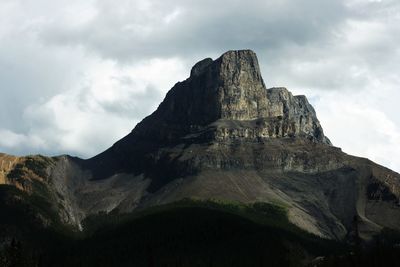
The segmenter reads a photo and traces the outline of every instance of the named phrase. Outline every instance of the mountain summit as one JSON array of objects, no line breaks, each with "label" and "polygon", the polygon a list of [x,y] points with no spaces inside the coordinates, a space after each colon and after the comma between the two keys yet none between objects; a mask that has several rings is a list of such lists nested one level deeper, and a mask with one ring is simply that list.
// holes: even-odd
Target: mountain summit
[{"label": "mountain summit", "polygon": [[332,145],[324,133],[313,108],[304,96],[293,96],[286,88],[274,88],[266,89],[255,53],[249,50],[227,51],[216,60],[208,58],[195,64],[188,79],[178,83],[170,90],[156,111],[142,121],[127,135],[101,154],[87,160],[66,156],[50,158],[40,157],[28,157],[16,158],[0,154],[0,182],[13,185],[32,194],[45,191],[61,220],[67,224],[80,225],[81,221],[89,215],[101,212],[126,212],[178,201],[185,198],[208,200],[213,199],[246,203],[262,202],[277,203],[287,209],[290,222],[313,234],[326,238],[344,240],[356,232],[361,238],[368,239],[385,228],[400,230],[400,175],[369,160],[348,155]]},{"label": "mountain summit", "polygon": [[[234,129],[221,125],[227,121],[234,121],[243,126],[239,134],[252,138],[288,137],[301,136],[309,138],[315,141],[330,144],[329,140],[325,137],[314,110],[307,100],[305,96],[294,96],[284,88],[274,88],[266,90],[260,71],[256,55],[252,50],[228,51],[214,61],[210,57],[195,64],[188,79],[175,85],[168,93],[165,99],[154,113],[141,122],[132,133],[150,137],[163,142],[170,142],[190,133],[194,133],[214,122],[222,122],[215,125],[215,136]],[[244,122],[254,122],[253,125],[244,126]],[[235,138],[227,135],[223,138]]]},{"label": "mountain summit", "polygon": [[[328,138],[324,136],[323,130],[316,116],[314,109],[308,102],[305,96],[294,96],[285,88],[276,88],[266,89],[264,82],[261,75],[256,54],[250,50],[228,51],[214,61],[208,58],[196,63],[192,68],[190,77],[184,81],[176,84],[167,94],[165,98],[156,111],[137,125],[130,134],[118,142],[109,150],[88,161],[95,174],[95,179],[102,179],[114,172],[140,172],[144,169],[136,170],[137,166],[148,165],[148,159],[143,159],[143,154],[167,145],[182,143],[222,142],[227,143],[242,141],[259,143],[274,138],[295,138],[306,139],[316,143],[331,144]],[[152,171],[156,166],[151,166]]]}]

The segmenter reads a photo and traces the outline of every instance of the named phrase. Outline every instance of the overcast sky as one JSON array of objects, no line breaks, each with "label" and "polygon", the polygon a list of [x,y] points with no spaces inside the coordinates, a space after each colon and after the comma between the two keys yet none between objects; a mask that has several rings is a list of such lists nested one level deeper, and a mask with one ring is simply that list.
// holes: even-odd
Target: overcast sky
[{"label": "overcast sky", "polygon": [[284,86],[295,94],[305,94],[314,106],[326,134],[334,144],[348,153],[368,158],[400,172],[400,115],[398,110],[400,97],[400,0],[263,0],[258,1],[214,0],[137,0],[0,0],[0,151],[16,155],[41,153],[46,155],[71,154],[86,158],[101,152],[129,132],[143,118],[154,110],[167,92],[177,82],[188,77],[192,64],[206,57],[215,58],[229,49],[252,49],[257,53],[267,87]]}]

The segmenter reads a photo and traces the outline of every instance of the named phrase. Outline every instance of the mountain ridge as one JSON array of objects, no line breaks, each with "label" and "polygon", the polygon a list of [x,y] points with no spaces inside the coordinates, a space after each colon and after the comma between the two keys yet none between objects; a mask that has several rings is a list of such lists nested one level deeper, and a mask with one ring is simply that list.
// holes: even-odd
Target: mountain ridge
[{"label": "mountain ridge", "polygon": [[[191,76],[183,82],[178,82],[168,93],[155,112],[144,119],[125,137],[116,143],[109,149],[97,156],[87,161],[96,166],[91,168],[101,170],[101,174],[96,174],[101,180],[107,172],[101,166],[106,161],[100,158],[107,154],[113,154],[113,156],[104,156],[110,158],[119,158],[117,165],[125,161],[117,154],[128,154],[135,150],[134,146],[141,147],[146,143],[150,143],[144,150],[158,149],[158,147],[186,141],[184,136],[191,137],[191,142],[204,142],[219,139],[239,139],[244,138],[257,141],[272,137],[293,137],[297,135],[302,135],[315,141],[331,144],[328,138],[324,136],[323,131],[313,108],[308,102],[305,96],[293,96],[285,87],[266,89],[259,67],[256,55],[252,50],[242,50],[238,51],[228,51],[214,61],[209,58],[196,63],[191,71]],[[107,166],[108,171],[115,167],[123,172],[126,166],[112,167]],[[132,161],[121,164],[131,166]],[[138,153],[143,154],[145,150]],[[101,163],[96,165],[96,161]]]},{"label": "mountain ridge", "polygon": [[[250,50],[227,51],[215,61],[208,58],[195,64],[188,79],[178,83],[169,91],[157,110],[140,122],[130,133],[101,154],[87,160],[65,156],[55,157],[46,161],[42,158],[34,158],[33,163],[45,161],[47,164],[23,164],[19,167],[4,168],[0,157],[4,182],[13,185],[21,184],[24,191],[32,183],[31,174],[39,171],[43,177],[38,180],[45,188],[46,194],[64,223],[81,227],[81,221],[89,215],[104,212],[118,211],[122,213],[177,201],[184,198],[217,199],[247,203],[261,202],[280,203],[288,207],[289,220],[303,229],[321,237],[342,240],[349,238],[354,230],[354,221],[357,217],[357,230],[362,238],[369,239],[385,227],[400,230],[400,175],[368,160],[347,155],[340,148],[334,147],[324,133],[313,108],[304,96],[294,96],[285,88],[266,88],[260,73],[256,54]],[[13,178],[8,174],[18,169]],[[26,163],[27,158],[18,158]]]}]

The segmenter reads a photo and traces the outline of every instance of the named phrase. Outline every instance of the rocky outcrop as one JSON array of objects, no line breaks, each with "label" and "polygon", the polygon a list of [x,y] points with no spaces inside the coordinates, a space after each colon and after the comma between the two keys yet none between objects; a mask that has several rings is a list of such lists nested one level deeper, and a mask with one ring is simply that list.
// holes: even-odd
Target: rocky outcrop
[{"label": "rocky outcrop", "polygon": [[254,140],[261,140],[267,138],[298,137],[305,138],[321,143],[331,144],[329,139],[323,133],[322,128],[317,118],[314,110],[307,100],[305,96],[294,96],[285,88],[271,88],[266,91],[266,101],[268,108],[260,117],[252,120],[234,120],[222,119],[216,123],[216,129],[215,138],[218,140],[226,140],[242,138]]},{"label": "rocky outcrop", "polygon": [[[144,120],[131,133],[136,136],[150,137],[161,142],[174,142],[186,135],[198,132],[216,121],[236,121],[238,126],[246,124],[252,127],[244,129],[241,127],[237,130],[241,132],[250,132],[254,139],[299,136],[308,138],[318,142],[330,144],[329,140],[325,137],[314,110],[307,100],[305,96],[294,96],[285,88],[272,88],[267,90],[263,81],[255,53],[249,50],[228,51],[215,61],[208,58],[195,64],[188,79],[175,85],[168,93],[165,99],[154,113]],[[221,125],[215,129],[217,133],[207,136],[230,139],[226,134],[233,133],[232,139],[236,138],[236,129],[224,128]]]},{"label": "rocky outcrop", "polygon": [[138,174],[149,171],[153,173],[155,166],[154,160],[155,156],[149,158],[142,156],[151,151],[157,151],[161,147],[185,143],[230,142],[239,140],[254,142],[262,142],[271,138],[297,138],[310,140],[316,143],[322,143],[330,145],[330,141],[324,134],[321,126],[312,107],[304,96],[293,96],[286,88],[275,88],[267,89],[261,76],[256,54],[250,50],[228,51],[215,61],[208,59],[202,60],[193,67],[189,78],[182,82],[177,83],[167,94],[164,100],[155,112],[146,118],[135,127],[131,133],[115,144],[110,149],[86,162],[87,168],[92,169],[96,179],[103,179],[117,172],[132,172]]}]

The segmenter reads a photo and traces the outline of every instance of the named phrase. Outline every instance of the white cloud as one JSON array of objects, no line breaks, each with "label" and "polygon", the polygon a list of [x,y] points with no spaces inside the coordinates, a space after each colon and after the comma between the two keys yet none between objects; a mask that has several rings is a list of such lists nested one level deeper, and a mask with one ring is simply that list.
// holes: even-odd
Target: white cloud
[{"label": "white cloud", "polygon": [[[181,62],[177,59],[159,60],[155,59],[133,67],[123,67],[109,61],[94,62],[82,81],[78,82],[69,90],[60,93],[41,103],[28,106],[24,112],[24,120],[31,123],[28,137],[39,136],[43,139],[41,149],[47,151],[48,147],[58,152],[76,154],[86,157],[92,156],[106,149],[129,132],[135,124],[154,110],[162,99],[165,92],[172,86],[175,81],[180,79],[184,68]],[[152,78],[159,75],[157,81]],[[20,145],[27,145],[22,141]]]},{"label": "white cloud", "polygon": [[0,129],[0,145],[8,148],[12,148],[21,143],[26,139],[26,137],[22,135],[18,134],[6,129]]},{"label": "white cloud", "polygon": [[24,147],[34,148],[44,148],[45,146],[42,139],[39,137],[34,135],[30,136],[30,135],[19,134],[14,132],[7,129],[0,129],[0,147],[3,147],[11,150],[17,152]]},{"label": "white cloud", "polygon": [[[341,94],[337,93],[330,93],[316,101],[316,108],[320,111],[318,115],[324,127],[325,133],[331,138],[334,145],[342,148],[345,152],[359,156],[366,157],[385,166],[398,170],[400,166],[400,150],[396,149],[400,146],[400,129],[386,114],[362,99],[363,96],[359,94]],[[374,94],[371,90],[369,93]]]}]

